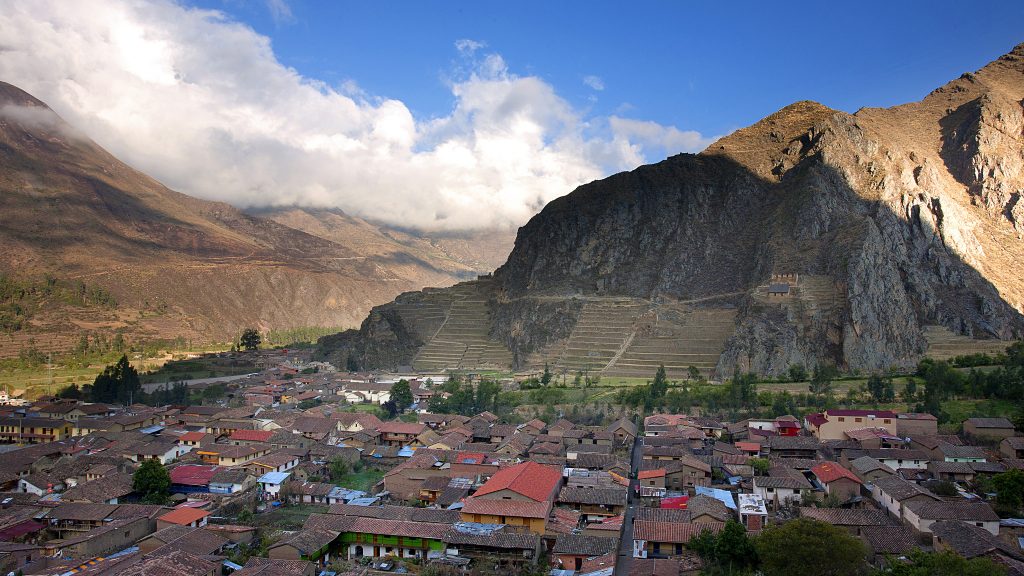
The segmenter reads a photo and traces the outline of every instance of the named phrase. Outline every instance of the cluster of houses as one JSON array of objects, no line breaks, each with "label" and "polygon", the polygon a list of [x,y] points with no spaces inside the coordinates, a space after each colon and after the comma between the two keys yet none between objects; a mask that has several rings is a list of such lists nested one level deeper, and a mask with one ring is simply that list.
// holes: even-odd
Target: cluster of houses
[{"label": "cluster of houses", "polygon": [[[1024,519],[999,519],[984,496],[970,490],[980,478],[1024,467],[1024,440],[1004,418],[971,418],[958,436],[940,435],[934,417],[877,410],[830,410],[809,416],[726,422],[687,414],[655,414],[644,419],[642,431],[626,417],[604,426],[582,426],[565,419],[508,424],[489,411],[471,417],[418,410],[401,419],[385,421],[370,413],[342,409],[348,402],[385,403],[390,384],[329,372],[303,375],[298,368],[276,366],[234,390],[232,406],[120,407],[49,398],[26,405],[0,405],[0,571],[27,574],[180,574],[184,576],[310,574],[339,565],[378,567],[407,559],[515,573],[544,561],[562,576],[610,576],[624,560],[631,575],[697,574],[703,561],[687,547],[693,537],[737,521],[752,534],[800,515],[833,524],[864,540],[877,563],[917,548],[950,549],[966,557],[987,556],[1024,576]],[[316,505],[300,529],[283,533],[264,553],[239,566],[229,560],[266,534],[238,520],[243,511],[267,513],[282,505]],[[170,474],[168,504],[146,504],[134,487],[133,472],[145,460],[159,461]],[[377,484],[356,489],[330,481],[340,461],[342,469],[373,469],[381,476]],[[412,382],[414,400],[423,407],[434,390],[427,382]]]}]

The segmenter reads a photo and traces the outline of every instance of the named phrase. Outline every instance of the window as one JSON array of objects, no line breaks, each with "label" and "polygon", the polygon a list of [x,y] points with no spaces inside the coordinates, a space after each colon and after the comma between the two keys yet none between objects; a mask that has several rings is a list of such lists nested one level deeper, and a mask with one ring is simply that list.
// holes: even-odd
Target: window
[{"label": "window", "polygon": [[981,522],[975,522],[975,525],[978,527],[983,527],[983,523]]},{"label": "window", "polygon": [[855,422],[862,422],[862,418],[858,417],[856,419],[855,417]]},{"label": "window", "polygon": [[891,419],[885,419],[882,421],[886,424],[887,424],[891,423]]},{"label": "window", "polygon": [[845,418],[843,417],[839,417],[838,420],[840,422],[845,422]]}]

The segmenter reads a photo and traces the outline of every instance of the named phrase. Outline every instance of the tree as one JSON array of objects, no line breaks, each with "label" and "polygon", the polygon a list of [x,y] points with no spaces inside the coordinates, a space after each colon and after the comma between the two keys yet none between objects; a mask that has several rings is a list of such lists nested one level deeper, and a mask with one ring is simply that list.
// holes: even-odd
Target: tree
[{"label": "tree", "polygon": [[390,387],[390,400],[395,403],[396,408],[400,413],[412,405],[414,400],[408,380],[401,379]]},{"label": "tree", "polygon": [[917,383],[915,379],[911,378],[907,378],[904,390],[903,397],[904,401],[911,401],[916,398],[917,392]]},{"label": "tree", "polygon": [[656,401],[664,398],[668,387],[668,381],[666,371],[664,366],[662,363],[657,370],[654,379],[650,384],[650,394],[652,399]]},{"label": "tree", "polygon": [[866,547],[860,541],[841,528],[808,518],[799,518],[783,524],[770,527],[762,532],[755,545],[765,576],[791,576],[796,573],[805,576],[843,576],[860,574],[865,566]]},{"label": "tree", "polygon": [[544,370],[540,380],[542,385],[546,386],[549,385],[553,377],[553,375],[547,363],[545,363]]},{"label": "tree", "polygon": [[57,395],[59,398],[70,399],[75,399],[77,400],[82,398],[82,393],[80,389],[77,384],[71,384],[61,389],[60,389]]},{"label": "tree", "polygon": [[259,332],[254,328],[246,328],[242,333],[239,342],[239,348],[249,351],[253,351],[258,350],[262,342]]},{"label": "tree", "polygon": [[339,458],[334,458],[329,462],[328,471],[331,481],[335,483],[339,482],[342,479],[349,473],[349,466],[345,461]]},{"label": "tree", "polygon": [[690,365],[687,369],[688,378],[691,380],[701,380],[701,372],[696,366]]},{"label": "tree", "polygon": [[905,560],[887,563],[887,568],[873,571],[871,576],[1001,576],[1006,574],[1006,568],[985,557],[977,557],[968,560],[949,550],[935,553],[927,553],[916,548],[908,554]]},{"label": "tree", "polygon": [[808,376],[807,371],[804,365],[799,363],[791,364],[788,369],[788,375],[790,380],[794,382],[801,382],[806,381]]},{"label": "tree", "polygon": [[133,475],[133,490],[142,494],[145,502],[153,504],[164,504],[167,500],[171,483],[169,473],[159,461],[154,459],[145,459]]},{"label": "tree", "polygon": [[729,574],[742,574],[757,564],[757,553],[743,526],[733,520],[729,520],[721,532],[716,535],[707,529],[691,539],[687,546],[701,557],[705,564],[705,570],[701,573],[706,575]]},{"label": "tree", "polygon": [[771,461],[765,458],[756,457],[750,459],[750,463],[756,476],[765,476],[771,467]]},{"label": "tree", "polygon": [[816,366],[809,385],[809,390],[812,394],[821,395],[828,394],[832,388],[832,382],[838,375],[838,371],[834,365],[828,364]]},{"label": "tree", "polygon": [[92,402],[131,404],[142,390],[137,370],[129,362],[127,356],[123,355],[115,364],[107,366],[96,378],[92,386],[90,395]]},{"label": "tree", "polygon": [[995,510],[1001,517],[1016,517],[1024,503],[1024,472],[1014,469],[992,476],[992,485],[997,495],[996,499]]}]

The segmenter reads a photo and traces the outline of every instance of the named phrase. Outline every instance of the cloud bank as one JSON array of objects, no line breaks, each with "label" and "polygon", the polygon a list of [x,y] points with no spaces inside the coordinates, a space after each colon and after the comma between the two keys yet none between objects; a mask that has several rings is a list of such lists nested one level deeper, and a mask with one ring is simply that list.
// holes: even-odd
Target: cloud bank
[{"label": "cloud bank", "polygon": [[[187,8],[168,0],[145,2],[92,1],[86,2],[0,0],[0,78],[30,92],[117,156],[173,188],[201,198],[224,201],[243,207],[285,206],[330,207],[391,224],[435,231],[521,225],[547,202],[588,181],[659,158],[650,155],[702,150],[711,141],[697,133],[619,117],[586,117],[538,77],[515,75],[498,53],[484,53],[484,43],[461,39],[455,48],[467,65],[450,84],[453,112],[443,117],[415,118],[403,101],[373,97],[350,84],[333,87],[302,75],[277,61],[268,38],[218,12]],[[287,3],[267,2],[288,19]]]}]

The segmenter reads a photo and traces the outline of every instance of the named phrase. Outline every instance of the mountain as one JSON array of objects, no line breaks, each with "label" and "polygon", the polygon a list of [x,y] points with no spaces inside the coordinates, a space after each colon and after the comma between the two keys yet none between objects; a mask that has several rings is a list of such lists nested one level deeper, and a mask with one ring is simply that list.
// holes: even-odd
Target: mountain
[{"label": "mountain", "polygon": [[911,366],[922,357],[999,350],[1024,333],[1024,239],[1024,49],[1023,45],[976,72],[965,74],[915,103],[848,114],[813,102],[798,102],[722,139],[698,155],[681,155],[586,185],[550,203],[520,230],[510,257],[491,278],[446,289],[403,294],[393,303],[375,308],[359,329],[321,339],[320,354],[363,367],[411,366],[419,370],[495,367],[535,368],[549,361],[557,370],[650,376],[661,362],[676,377],[692,366],[722,377],[737,369],[779,375],[791,364],[833,363],[852,371]]},{"label": "mountain", "polygon": [[[407,291],[430,285],[448,285],[494,268],[485,258],[473,259],[457,248],[462,239],[433,241],[395,232],[392,238],[375,226],[340,213],[280,212],[272,219],[248,214],[226,204],[201,200],[176,192],[121,162],[58,117],[48,106],[12,85],[0,82],[0,274],[19,299],[27,294],[42,295],[28,303],[3,301],[12,294],[0,294],[0,316],[9,330],[0,336],[0,357],[15,356],[29,344],[42,351],[64,352],[85,332],[123,332],[134,338],[184,338],[196,341],[229,341],[247,326],[273,329],[356,326],[372,307]],[[117,305],[91,306],[82,298],[67,300],[68,293],[99,291],[115,300]],[[46,284],[62,286],[63,297],[55,297]],[[496,234],[492,251],[500,251],[501,236]],[[343,220],[346,226],[334,226],[333,220]]]}]

